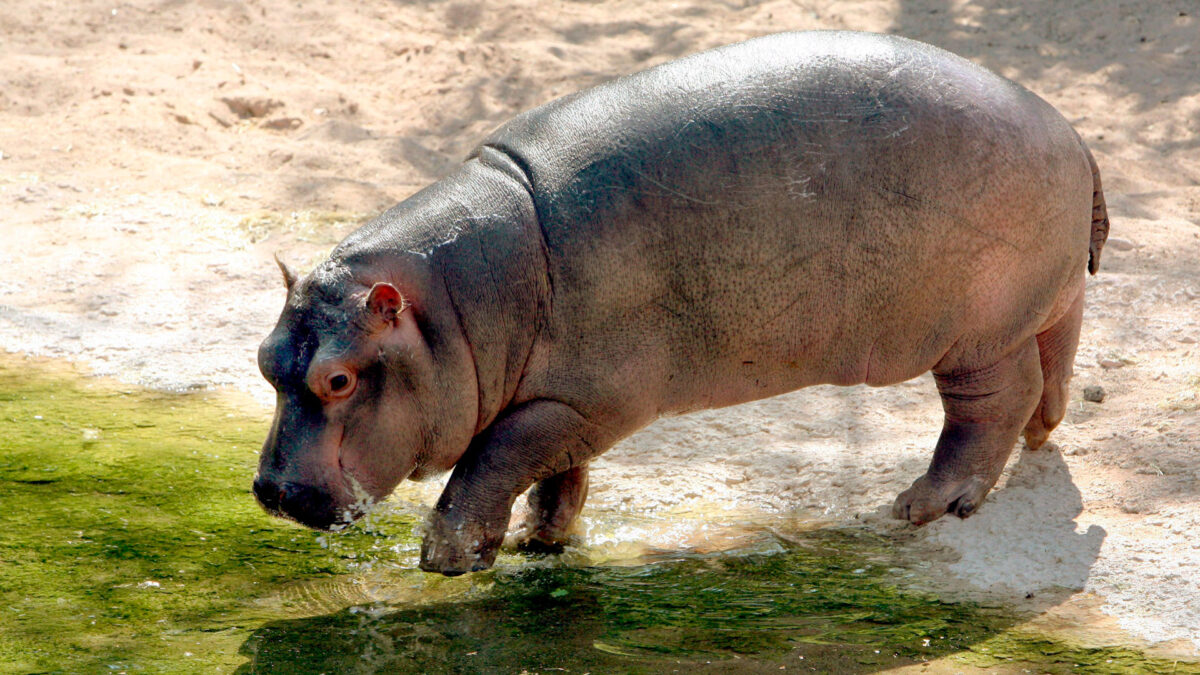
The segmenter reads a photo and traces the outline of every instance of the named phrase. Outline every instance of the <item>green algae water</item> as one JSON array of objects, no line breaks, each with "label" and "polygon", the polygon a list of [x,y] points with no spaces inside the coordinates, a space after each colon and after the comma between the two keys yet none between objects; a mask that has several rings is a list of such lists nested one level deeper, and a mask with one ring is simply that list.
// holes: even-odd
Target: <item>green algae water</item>
[{"label": "green algae water", "polygon": [[[897,585],[892,551],[886,542],[855,530],[816,530],[782,540],[765,534],[738,550],[707,554],[663,553],[628,566],[589,565],[579,556],[531,558],[506,553],[495,570],[449,580],[415,571],[414,513],[394,509],[344,533],[323,536],[264,515],[248,490],[267,421],[265,410],[240,410],[224,397],[147,392],[94,379],[32,361],[0,356],[0,672],[125,673],[408,673],[471,672],[659,673],[701,668],[717,672],[875,672],[934,659],[948,660],[954,670],[990,669],[994,672],[1200,672],[1196,664],[1163,661],[1123,647],[1084,648],[1025,631],[1018,618],[998,609],[944,602]],[[603,526],[606,514],[589,515]]]}]

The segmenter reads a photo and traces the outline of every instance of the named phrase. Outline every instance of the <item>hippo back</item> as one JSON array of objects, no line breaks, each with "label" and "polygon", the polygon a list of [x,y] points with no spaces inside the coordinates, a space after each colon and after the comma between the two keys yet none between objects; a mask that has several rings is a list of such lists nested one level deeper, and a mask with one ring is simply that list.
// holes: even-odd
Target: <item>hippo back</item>
[{"label": "hippo back", "polygon": [[[996,313],[977,332],[1009,335],[1032,330],[1026,311],[1018,318],[1002,311],[1009,305],[1049,310],[1058,292],[1086,261],[1093,181],[1077,137],[1058,113],[1026,89],[950,53],[902,38],[847,32],[812,32],[774,35],[697,54],[551,102],[519,116],[493,133],[483,145],[505,154],[526,173],[548,252],[553,311],[542,379],[525,375],[548,390],[577,389],[584,400],[610,399],[614,391],[591,391],[599,380],[614,390],[635,385],[667,412],[750,400],[820,382],[887,384],[926,372],[961,334],[965,314]],[[605,371],[580,373],[579,363]],[[872,361],[888,365],[870,373]]]}]

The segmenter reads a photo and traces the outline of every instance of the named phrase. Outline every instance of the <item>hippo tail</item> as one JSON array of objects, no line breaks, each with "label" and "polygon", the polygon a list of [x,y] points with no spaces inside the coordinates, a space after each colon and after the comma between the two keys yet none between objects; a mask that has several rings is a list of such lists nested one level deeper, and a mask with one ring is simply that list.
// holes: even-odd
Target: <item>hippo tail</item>
[{"label": "hippo tail", "polygon": [[1093,180],[1092,217],[1090,235],[1088,272],[1095,275],[1099,268],[1101,252],[1107,238],[1110,226],[1105,200],[1103,194],[1099,169],[1092,154],[1085,144],[1080,141],[1090,166]]}]

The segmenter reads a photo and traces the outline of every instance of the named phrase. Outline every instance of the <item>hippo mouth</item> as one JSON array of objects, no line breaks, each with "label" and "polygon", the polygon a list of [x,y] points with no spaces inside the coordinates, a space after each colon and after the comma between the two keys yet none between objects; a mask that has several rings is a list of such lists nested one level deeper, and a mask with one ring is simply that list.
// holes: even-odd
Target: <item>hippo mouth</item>
[{"label": "hippo mouth", "polygon": [[333,496],[325,489],[318,487],[289,482],[278,484],[259,475],[254,481],[253,490],[258,502],[266,512],[274,516],[290,520],[311,528],[321,530],[331,530],[340,525],[344,527]]},{"label": "hippo mouth", "polygon": [[278,484],[260,475],[254,479],[253,490],[257,500],[264,510],[271,515],[293,521],[304,526],[321,531],[337,531],[343,529],[369,512],[376,502],[375,498],[350,474],[343,470],[342,493],[351,497],[349,502],[337,498],[327,487],[306,485],[290,482]]}]

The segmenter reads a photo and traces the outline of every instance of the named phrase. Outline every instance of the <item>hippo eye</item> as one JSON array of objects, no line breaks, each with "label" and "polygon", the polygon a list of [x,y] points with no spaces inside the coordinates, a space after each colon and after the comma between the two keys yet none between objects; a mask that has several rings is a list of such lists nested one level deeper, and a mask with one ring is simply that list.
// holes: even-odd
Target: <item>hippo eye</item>
[{"label": "hippo eye", "polygon": [[327,402],[333,402],[337,400],[348,398],[354,391],[356,387],[356,375],[353,370],[340,365],[327,365],[320,368],[319,373],[311,386],[311,390],[319,397]]},{"label": "hippo eye", "polygon": [[336,374],[329,381],[331,393],[337,394],[340,393],[350,385],[350,378],[345,374]]}]

